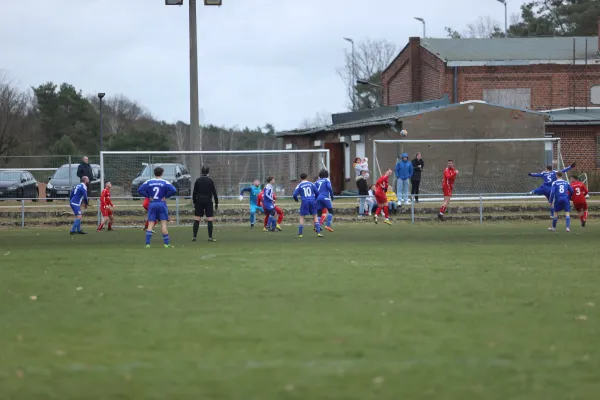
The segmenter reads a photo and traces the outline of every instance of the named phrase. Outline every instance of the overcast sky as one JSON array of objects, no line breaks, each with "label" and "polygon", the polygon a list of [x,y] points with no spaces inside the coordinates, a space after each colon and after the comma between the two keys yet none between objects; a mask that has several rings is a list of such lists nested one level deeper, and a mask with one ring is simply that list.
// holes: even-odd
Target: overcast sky
[{"label": "overcast sky", "polygon": [[[296,128],[304,118],[313,116],[318,112],[342,112],[346,109],[345,88],[335,70],[343,64],[344,51],[350,47],[341,37],[351,37],[357,42],[367,38],[390,40],[402,48],[410,36],[421,36],[423,27],[413,17],[424,17],[427,23],[427,36],[444,37],[444,25],[461,31],[479,16],[491,16],[504,23],[503,6],[494,0],[223,0],[223,7],[205,7],[202,0],[198,0],[199,83],[201,122],[229,126],[262,126],[269,121],[279,130]],[[0,9],[0,68],[24,88],[49,81],[70,83],[85,93],[121,93],[141,103],[156,117],[171,122],[179,120],[189,122],[189,93],[188,2],[182,7],[164,5],[164,0],[3,0]],[[509,0],[509,13],[518,12],[523,0]]]}]

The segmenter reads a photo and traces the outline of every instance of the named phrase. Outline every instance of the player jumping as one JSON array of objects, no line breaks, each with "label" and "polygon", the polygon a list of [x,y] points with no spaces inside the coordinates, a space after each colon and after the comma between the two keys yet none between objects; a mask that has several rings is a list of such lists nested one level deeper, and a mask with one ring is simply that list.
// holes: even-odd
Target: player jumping
[{"label": "player jumping", "polygon": [[553,208],[553,212],[552,227],[548,228],[551,232],[555,231],[558,219],[558,212],[565,211],[566,231],[570,233],[570,200],[574,192],[572,187],[567,182],[562,179],[563,173],[559,171],[555,173],[557,180],[554,181],[551,188],[549,201]]},{"label": "player jumping", "polygon": [[[529,193],[531,195],[544,195],[549,201],[550,197],[550,194],[553,182],[557,180],[557,173],[562,172],[563,174],[567,172],[577,165],[573,162],[571,165],[559,171],[553,170],[551,166],[546,166],[546,170],[539,173],[529,173],[528,175],[532,177],[537,177],[543,179],[544,183]],[[554,215],[554,210],[552,206],[550,208],[550,215],[552,219]]]},{"label": "player jumping", "polygon": [[381,212],[383,210],[385,218],[384,222],[389,225],[391,225],[389,218],[389,209],[387,199],[387,191],[389,184],[389,178],[393,173],[391,169],[388,169],[384,175],[377,180],[376,185],[375,199],[377,203],[377,208],[375,212],[374,221],[376,225],[378,222],[378,216]]},{"label": "player jumping", "polygon": [[311,182],[307,180],[308,175],[306,173],[302,173],[300,177],[302,181],[298,184],[293,193],[293,197],[296,202],[298,202],[298,196],[301,196],[300,215],[298,229],[298,238],[303,238],[303,229],[305,216],[313,216],[317,237],[322,238],[321,230],[317,213],[317,206],[316,201],[318,192],[316,186]]},{"label": "player jumping", "polygon": [[327,223],[325,229],[330,232],[334,231],[331,227],[333,216],[332,202],[334,199],[331,183],[328,177],[329,175],[327,170],[324,169],[319,172],[319,179],[315,184],[318,191],[317,204],[317,209],[321,216],[320,223],[321,227],[327,219]]},{"label": "player jumping", "polygon": [[251,195],[249,196],[250,206],[250,224],[251,230],[254,226],[256,221],[256,212],[262,212],[262,208],[259,208],[258,201],[258,196],[261,192],[260,184],[259,180],[254,180],[252,187],[246,187],[241,189],[239,199],[241,201],[243,201],[244,193],[247,192]]},{"label": "player jumping", "polygon": [[86,209],[88,205],[87,186],[89,179],[86,175],[81,178],[81,183],[77,184],[72,190],[70,196],[70,206],[73,211],[76,218],[70,231],[70,235],[81,234],[87,234],[81,230],[81,226],[82,216],[81,207],[82,201]]},{"label": "player jumping", "polygon": [[102,191],[100,199],[100,210],[103,218],[97,229],[98,233],[103,230],[104,224],[108,222],[107,230],[112,232],[112,225],[114,221],[113,213],[114,205],[111,200],[110,195],[110,190],[112,186],[111,182],[107,182],[104,189]]},{"label": "player jumping", "polygon": [[585,227],[587,219],[588,213],[588,207],[586,199],[588,195],[588,190],[585,184],[577,179],[579,177],[572,176],[570,179],[571,183],[570,184],[573,190],[572,201],[573,201],[573,205],[581,222],[581,226]]},{"label": "player jumping", "polygon": [[459,171],[455,169],[454,165],[453,160],[448,160],[447,168],[444,171],[442,186],[444,199],[439,212],[438,217],[442,221],[444,221],[444,213],[446,212],[452,196],[454,182],[457,176]]},{"label": "player jumping", "polygon": [[155,167],[154,172],[155,178],[148,180],[138,188],[138,193],[146,198],[150,198],[150,203],[148,209],[148,227],[146,231],[146,248],[150,248],[150,244],[153,233],[153,228],[157,221],[160,221],[164,244],[165,248],[174,247],[170,243],[169,235],[167,227],[168,219],[168,211],[166,199],[174,195],[177,191],[175,187],[167,181],[161,178],[164,172],[162,167]]}]

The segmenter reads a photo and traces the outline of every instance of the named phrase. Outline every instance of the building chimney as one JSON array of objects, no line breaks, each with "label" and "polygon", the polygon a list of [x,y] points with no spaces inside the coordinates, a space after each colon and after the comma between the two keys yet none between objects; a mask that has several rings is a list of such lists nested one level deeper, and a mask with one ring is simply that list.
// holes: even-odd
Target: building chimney
[{"label": "building chimney", "polygon": [[411,102],[417,102],[421,101],[422,97],[421,72],[421,64],[420,49],[421,37],[409,37],[409,60],[411,79]]}]

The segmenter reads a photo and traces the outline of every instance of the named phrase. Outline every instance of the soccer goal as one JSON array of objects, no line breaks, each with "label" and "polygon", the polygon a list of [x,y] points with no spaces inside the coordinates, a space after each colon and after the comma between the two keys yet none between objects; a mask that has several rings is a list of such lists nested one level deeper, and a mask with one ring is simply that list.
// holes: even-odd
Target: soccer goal
[{"label": "soccer goal", "polygon": [[[380,175],[388,169],[394,170],[396,164],[402,154],[407,152],[411,161],[417,152],[421,152],[425,165],[421,177],[420,190],[421,194],[441,194],[442,175],[448,160],[452,159],[460,174],[454,185],[454,192],[461,195],[484,196],[519,196],[527,193],[542,183],[540,179],[529,177],[528,172],[540,172],[548,165],[552,165],[554,169],[564,169],[559,138],[520,138],[518,139],[458,139],[436,140],[374,140],[373,145],[373,158],[376,170]],[[565,160],[568,166],[571,160]]]},{"label": "soccer goal", "polygon": [[300,178],[301,173],[307,173],[310,179],[316,178],[320,169],[329,169],[330,162],[329,149],[316,149],[314,150],[262,150],[240,151],[152,151],[148,152],[130,151],[105,151],[100,153],[101,181],[102,186],[109,181],[113,184],[113,196],[125,196],[138,197],[137,188],[146,180],[152,178],[154,167],[161,166],[164,170],[163,177],[177,187],[179,196],[190,196],[196,179],[200,176],[200,170],[203,165],[210,167],[210,175],[215,182],[220,196],[237,196],[240,191],[240,184],[251,182],[257,179],[263,184],[268,176],[275,177],[275,188],[279,196],[291,195]]}]

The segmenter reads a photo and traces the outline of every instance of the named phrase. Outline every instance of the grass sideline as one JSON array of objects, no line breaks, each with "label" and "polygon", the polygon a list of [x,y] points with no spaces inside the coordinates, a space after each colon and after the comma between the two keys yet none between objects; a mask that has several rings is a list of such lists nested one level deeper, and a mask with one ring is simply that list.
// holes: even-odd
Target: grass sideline
[{"label": "grass sideline", "polygon": [[218,228],[218,243],[206,243],[204,228],[197,243],[190,242],[190,229],[171,229],[175,249],[162,249],[158,234],[151,249],[143,249],[143,234],[137,228],[71,238],[63,229],[31,229],[0,231],[0,386],[3,398],[12,399],[408,399],[593,399],[600,393],[600,323],[599,228],[593,224],[583,229],[574,223],[572,234],[565,234],[563,219],[558,233],[547,233],[547,221],[535,223],[444,224],[338,225],[336,232],[319,241],[310,231],[303,240],[294,240],[294,227],[273,235],[238,227]]}]

